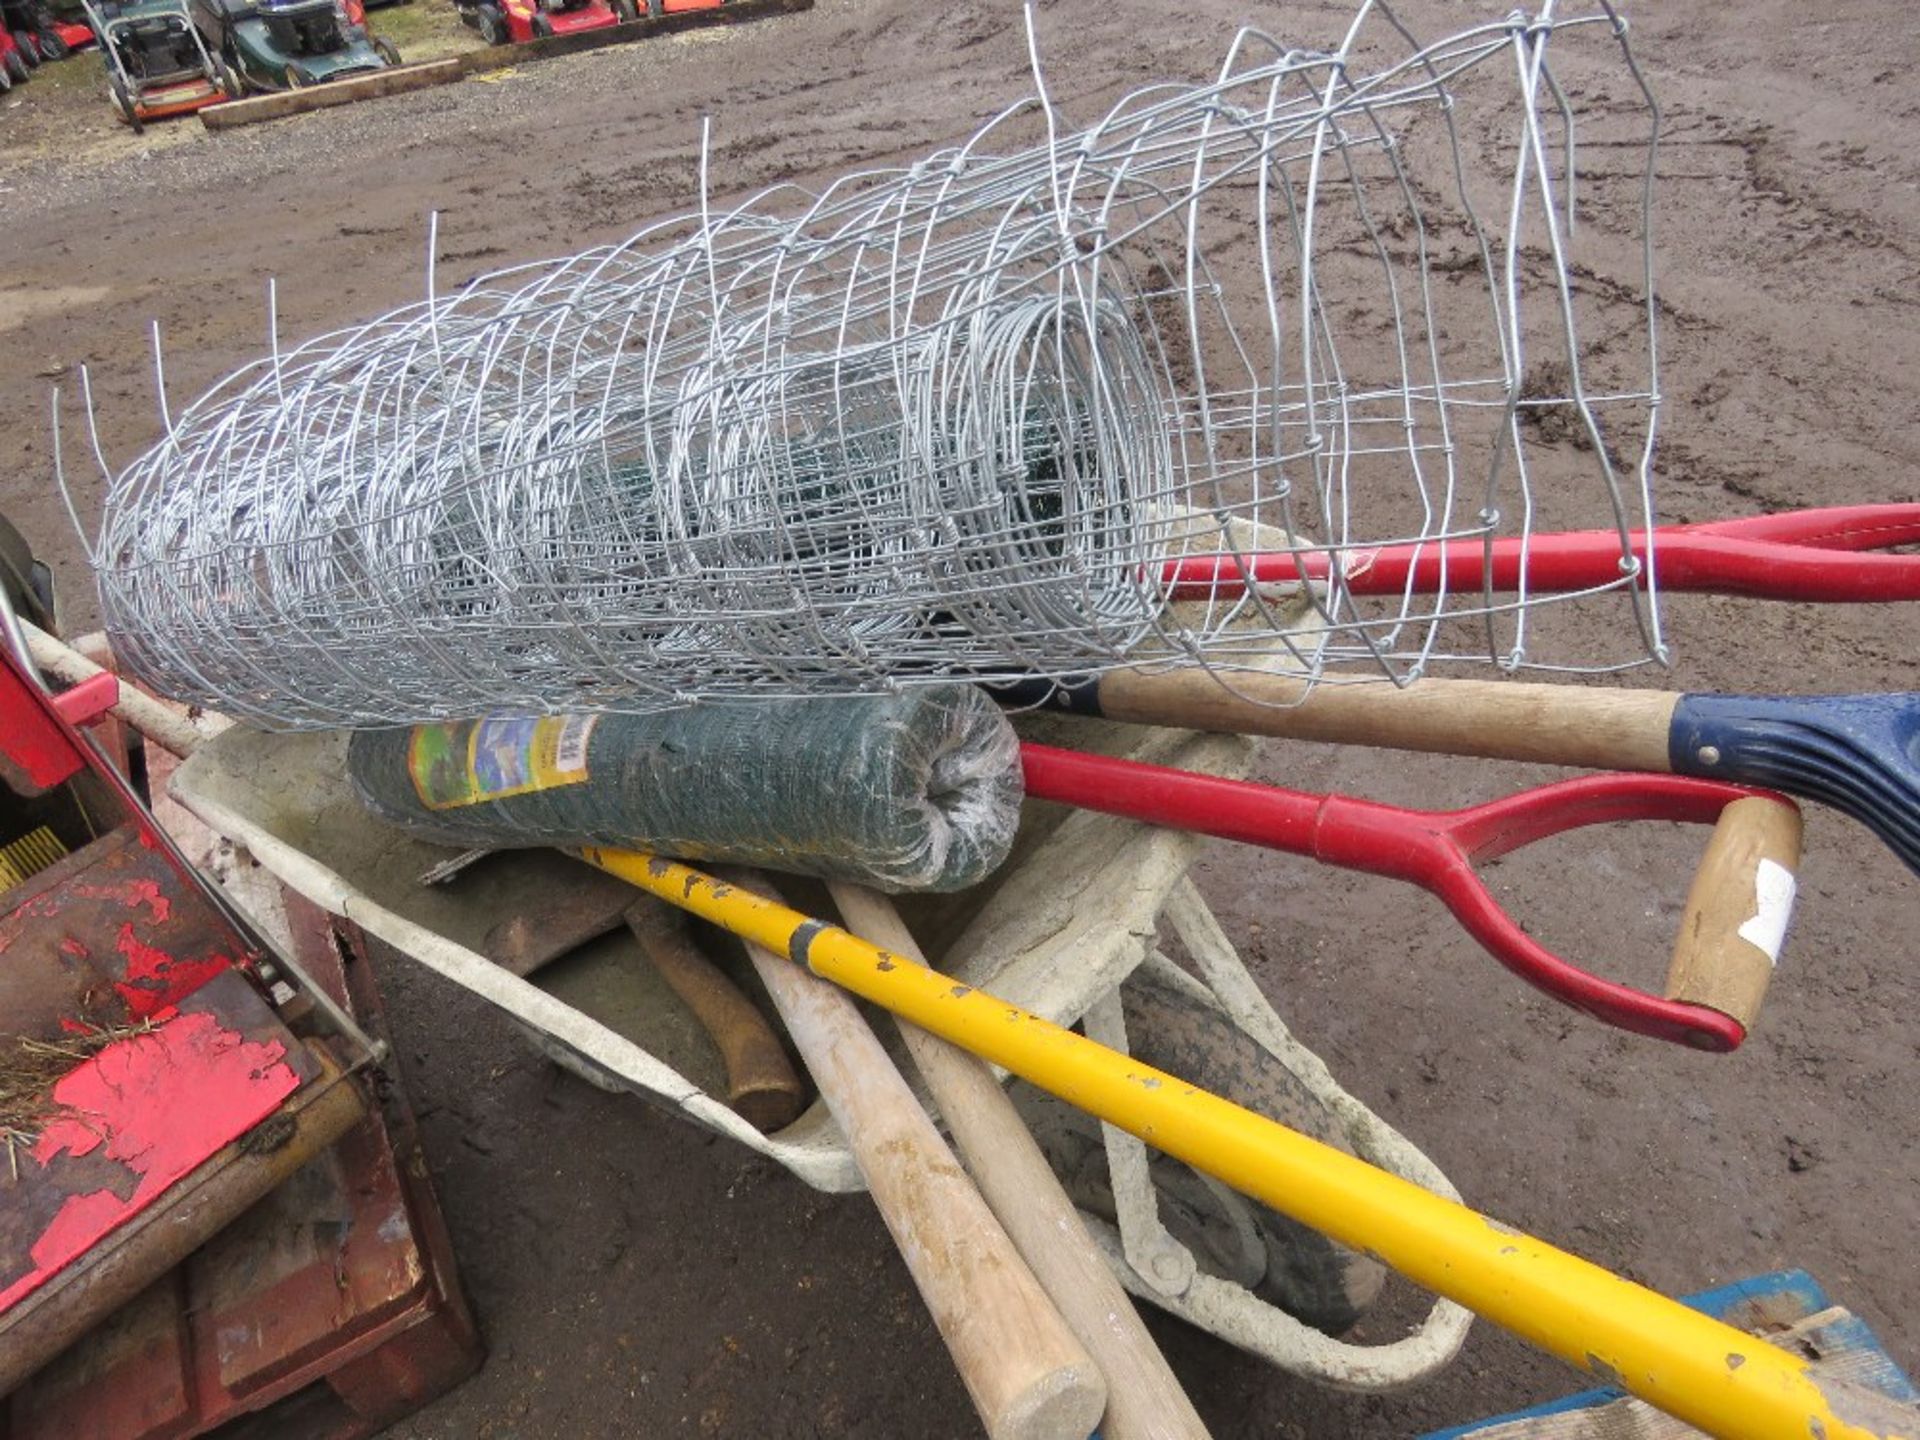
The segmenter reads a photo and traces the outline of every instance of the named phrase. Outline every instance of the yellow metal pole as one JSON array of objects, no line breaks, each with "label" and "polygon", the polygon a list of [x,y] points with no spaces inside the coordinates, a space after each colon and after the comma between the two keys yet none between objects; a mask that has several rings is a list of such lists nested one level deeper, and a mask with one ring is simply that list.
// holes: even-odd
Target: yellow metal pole
[{"label": "yellow metal pole", "polygon": [[1377,1257],[1409,1278],[1684,1421],[1729,1440],[1920,1440],[1912,1424],[1887,1428],[1886,1411],[1853,1387],[1818,1377],[1796,1356],[1520,1232],[982,992],[888,953],[842,930],[674,862],[636,852],[592,849],[581,852],[589,862],[777,954],[990,1061],[1310,1227]]}]

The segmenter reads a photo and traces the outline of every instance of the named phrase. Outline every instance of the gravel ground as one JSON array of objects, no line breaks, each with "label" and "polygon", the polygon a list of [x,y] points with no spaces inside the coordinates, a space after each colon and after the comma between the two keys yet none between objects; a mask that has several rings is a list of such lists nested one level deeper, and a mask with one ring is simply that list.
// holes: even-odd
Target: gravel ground
[{"label": "gravel ground", "polygon": [[[34,82],[0,103],[0,194],[7,235],[0,289],[0,504],[56,564],[74,630],[93,622],[84,564],[51,483],[46,392],[92,364],[105,453],[119,463],[156,438],[145,325],[161,320],[176,402],[263,349],[266,277],[278,276],[286,335],[332,328],[419,294],[428,211],[441,211],[441,281],[614,238],[690,200],[701,117],[714,117],[717,194],[904,158],[964,132],[1024,85],[1016,8],[1000,0],[825,0],[807,15],[521,67],[496,84],[470,83],[212,136],[190,121],[125,135],[83,82]],[[1920,1120],[1912,1106],[1915,882],[1856,826],[1813,812],[1797,926],[1758,1034],[1734,1057],[1705,1057],[1615,1035],[1537,999],[1482,958],[1432,902],[1401,889],[1218,847],[1199,867],[1202,886],[1289,1021],[1353,1088],[1429,1150],[1478,1206],[1650,1284],[1679,1293],[1784,1265],[1804,1265],[1877,1328],[1901,1363],[1920,1360],[1920,1275],[1901,1242],[1920,1214]],[[637,1103],[599,1095],[532,1058],[497,1016],[397,961],[386,967],[401,1060],[493,1358],[479,1378],[394,1431],[404,1437],[974,1434],[967,1402],[879,1224],[861,1198],[830,1199]],[[1664,519],[1919,495],[1914,399],[1920,368],[1920,18],[1897,0],[1754,0],[1738,8],[1676,0],[1637,8],[1635,42],[1668,113],[1660,218],[1666,412],[1661,468]],[[1303,1386],[1172,1321],[1154,1327],[1219,1436],[1402,1436],[1572,1389],[1578,1377],[1484,1325],[1443,1377],[1406,1395],[1362,1399]],[[1798,692],[1914,688],[1914,607],[1813,610],[1691,597],[1670,607],[1676,688]],[[1554,944],[1651,981],[1663,962],[1686,847],[1626,830],[1503,865],[1499,893]],[[1246,9],[1242,1],[1055,3],[1040,10],[1057,100],[1076,115],[1147,79],[1209,73]],[[1270,778],[1435,807],[1494,796],[1545,772],[1273,743],[1262,765]],[[1321,45],[1339,33],[1347,7],[1307,2],[1258,12],[1266,27]],[[1407,0],[1401,10],[1430,33],[1470,12],[1455,0]],[[76,505],[93,515],[99,482],[75,466]]]}]

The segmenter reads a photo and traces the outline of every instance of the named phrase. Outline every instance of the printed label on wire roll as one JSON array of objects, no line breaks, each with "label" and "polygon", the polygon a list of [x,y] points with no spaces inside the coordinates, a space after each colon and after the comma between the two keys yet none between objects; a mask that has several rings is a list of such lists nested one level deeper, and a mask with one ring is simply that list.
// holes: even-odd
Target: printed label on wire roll
[{"label": "printed label on wire roll", "polygon": [[421,803],[431,810],[446,810],[522,794],[581,783],[588,779],[588,744],[598,716],[501,717],[416,727],[408,751],[408,770]]}]

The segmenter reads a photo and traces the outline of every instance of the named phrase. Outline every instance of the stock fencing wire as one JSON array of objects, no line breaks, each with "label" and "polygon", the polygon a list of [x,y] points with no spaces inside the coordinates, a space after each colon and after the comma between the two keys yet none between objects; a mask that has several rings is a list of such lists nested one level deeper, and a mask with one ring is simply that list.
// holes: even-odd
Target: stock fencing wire
[{"label": "stock fencing wire", "polygon": [[[852,174],[813,194],[788,184],[722,208],[702,181],[697,210],[571,258],[496,272],[363,324],[269,354],[169,419],[163,439],[110,481],[94,555],[106,621],[122,663],[158,690],[275,727],[393,724],[497,711],[652,710],[718,697],[877,692],[950,678],[1080,677],[1127,665],[1278,668],[1312,681],[1402,678],[1445,664],[1610,669],[1661,657],[1657,596],[1628,549],[1651,525],[1650,465],[1657,407],[1650,208],[1658,113],[1608,4],[1516,14],[1422,45],[1386,4],[1365,3],[1334,50],[1303,51],[1243,29],[1211,82],[1148,86],[1076,129],[1053,106],[1034,44],[1034,89],[963,142],[905,169]],[[1600,525],[1621,535],[1608,625],[1557,630],[1532,590],[1358,596],[1343,579],[1375,547]],[[1174,603],[1174,575],[1217,577]]]}]

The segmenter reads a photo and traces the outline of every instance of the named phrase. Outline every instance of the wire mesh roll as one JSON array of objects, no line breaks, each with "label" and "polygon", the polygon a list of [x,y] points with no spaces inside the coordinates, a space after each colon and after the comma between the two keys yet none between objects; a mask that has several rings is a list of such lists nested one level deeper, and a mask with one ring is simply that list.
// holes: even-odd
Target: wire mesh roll
[{"label": "wire mesh roll", "polygon": [[[1128,664],[1282,668],[1309,680],[1406,677],[1449,662],[1609,669],[1660,655],[1657,599],[1630,550],[1651,526],[1650,460],[1656,407],[1648,189],[1657,116],[1610,7],[1511,15],[1423,45],[1385,4],[1367,3],[1333,50],[1301,49],[1243,30],[1214,81],[1144,88],[1076,130],[1037,87],[965,142],[905,169],[848,176],[813,196],[790,186],[651,226],[624,244],[477,278],[463,289],[268,357],[179,413],[162,441],[111,481],[95,551],[105,620],[126,665],[155,688],[275,726],[378,725],[512,709],[645,711],[706,698],[883,691],[955,678],[1079,677]],[[1460,586],[1367,599],[1342,579],[1374,546],[1598,526],[1620,534],[1622,624],[1555,631],[1526,584],[1512,601]],[[1169,604],[1168,568],[1195,559],[1231,577],[1253,574],[1250,535],[1297,557],[1306,621],[1267,584],[1228,584],[1194,604]],[[1548,55],[1584,38],[1577,70],[1603,129],[1607,170],[1581,173],[1574,144],[1576,108]],[[1585,285],[1575,262],[1577,209],[1605,256],[1640,255],[1636,284]]]},{"label": "wire mesh roll", "polygon": [[974,687],[950,685],[885,696],[716,704],[650,715],[507,716],[353,734],[347,755],[353,783],[371,809],[419,838],[462,847],[601,846],[643,849],[689,860],[736,863],[871,885],[892,892],[949,891],[977,884],[1005,859],[1017,830],[1023,791],[1016,735],[994,703]]},{"label": "wire mesh roll", "polygon": [[[992,667],[1031,647],[1036,664],[1056,663],[1063,644],[1092,663],[1134,644],[1159,605],[1148,562],[1152,526],[1136,515],[1127,477],[1166,473],[1169,439],[1145,354],[1110,297],[1082,311],[1032,299],[998,304],[903,343],[834,336],[836,349],[764,357],[750,336],[717,336],[666,385],[643,386],[630,410],[569,411],[450,435],[448,393],[481,392],[462,414],[513,410],[495,356],[477,357],[480,374],[420,367],[357,429],[330,408],[311,419],[317,449],[357,448],[341,465],[378,482],[300,485],[303,450],[256,472],[231,424],[216,427],[215,491],[176,489],[155,519],[169,557],[120,570],[106,587],[108,622],[127,664],[171,693],[194,693],[269,722],[356,724],[518,705],[656,708],[699,695],[763,693],[769,680],[807,690],[825,656],[865,677],[936,676],[969,655]],[[224,623],[156,625],[128,611],[190,594]],[[603,389],[633,365],[610,339]],[[239,547],[206,533],[236,523],[254,538]]]}]

